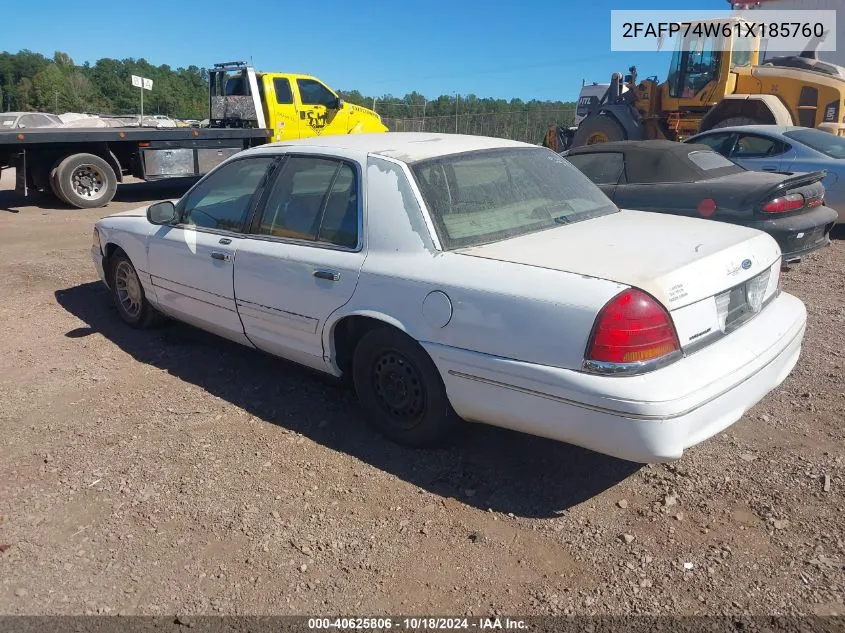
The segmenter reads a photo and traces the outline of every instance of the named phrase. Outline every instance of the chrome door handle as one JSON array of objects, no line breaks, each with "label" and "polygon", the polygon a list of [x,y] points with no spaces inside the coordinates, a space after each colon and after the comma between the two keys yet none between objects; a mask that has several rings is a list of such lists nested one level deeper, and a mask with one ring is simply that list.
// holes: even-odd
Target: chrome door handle
[{"label": "chrome door handle", "polygon": [[338,272],[326,270],[316,270],[313,274],[314,277],[331,281],[337,281],[340,279],[340,275]]},{"label": "chrome door handle", "polygon": [[211,258],[217,260],[227,262],[231,261],[231,254],[217,251],[211,251]]}]

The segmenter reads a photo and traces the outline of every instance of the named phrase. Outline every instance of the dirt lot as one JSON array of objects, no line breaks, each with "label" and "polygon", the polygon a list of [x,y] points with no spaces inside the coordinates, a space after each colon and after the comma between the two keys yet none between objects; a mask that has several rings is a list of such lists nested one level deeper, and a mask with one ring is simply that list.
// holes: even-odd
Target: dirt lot
[{"label": "dirt lot", "polygon": [[[46,209],[23,205],[6,172],[0,192],[0,478],[0,613],[6,613],[457,614],[799,614],[845,614],[845,458],[845,380],[845,239],[786,273],[785,288],[807,302],[810,321],[803,355],[791,377],[728,432],[690,451],[676,464],[642,467],[566,445],[481,426],[468,427],[450,449],[417,452],[389,444],[363,423],[352,393],[301,369],[175,323],[151,332],[134,332],[120,323],[89,259],[92,224],[105,210],[76,211],[45,201]],[[139,184],[123,187],[108,212],[183,193],[185,187]]]}]

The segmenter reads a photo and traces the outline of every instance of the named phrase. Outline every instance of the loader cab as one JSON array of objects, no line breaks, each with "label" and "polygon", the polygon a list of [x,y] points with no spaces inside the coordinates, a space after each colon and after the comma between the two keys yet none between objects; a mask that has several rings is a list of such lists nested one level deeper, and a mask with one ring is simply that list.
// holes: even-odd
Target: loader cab
[{"label": "loader cab", "polygon": [[684,26],[684,34],[678,36],[667,81],[663,88],[663,109],[669,111],[709,107],[721,101],[725,95],[734,93],[736,85],[736,72],[743,68],[750,68],[758,62],[759,40],[753,37],[737,37],[737,29],[732,27],[738,20],[722,21],[713,20],[694,23]]}]

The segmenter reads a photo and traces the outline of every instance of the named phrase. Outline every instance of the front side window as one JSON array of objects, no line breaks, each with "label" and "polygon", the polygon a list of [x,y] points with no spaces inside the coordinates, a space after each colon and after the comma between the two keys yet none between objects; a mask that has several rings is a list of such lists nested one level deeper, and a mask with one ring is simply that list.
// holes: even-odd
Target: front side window
[{"label": "front side window", "polygon": [[322,105],[328,107],[332,106],[336,101],[336,96],[320,82],[310,79],[297,79],[297,83],[303,105]]},{"label": "front side window", "polygon": [[452,249],[494,242],[618,211],[612,202],[585,176],[562,157],[546,149],[521,148],[474,151],[410,164],[444,248]]},{"label": "front side window", "polygon": [[354,249],[358,242],[358,188],[354,169],[347,163],[336,160],[314,157],[291,157],[285,163],[271,191],[257,230],[258,234],[284,238],[318,242]]},{"label": "front side window", "polygon": [[623,155],[621,153],[599,152],[591,154],[577,154],[565,157],[593,182],[599,185],[617,185],[622,177],[624,169]]},{"label": "front side window", "polygon": [[181,223],[200,227],[237,232],[242,232],[250,209],[253,198],[262,182],[273,159],[269,157],[258,157],[237,160],[224,164],[199,183],[180,201],[178,210]]},{"label": "front side window", "polygon": [[670,96],[674,98],[691,98],[696,96],[704,87],[718,76],[720,68],[721,56],[720,43],[717,37],[712,36],[702,37],[691,35],[687,37],[678,39],[678,46],[674,52],[669,74]]}]

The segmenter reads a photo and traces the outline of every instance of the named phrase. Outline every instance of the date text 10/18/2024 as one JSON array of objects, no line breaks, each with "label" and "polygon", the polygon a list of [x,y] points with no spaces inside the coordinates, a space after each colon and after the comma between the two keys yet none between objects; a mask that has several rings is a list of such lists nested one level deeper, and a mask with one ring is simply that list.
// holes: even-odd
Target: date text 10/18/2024
[{"label": "date text 10/18/2024", "polygon": [[450,618],[436,617],[402,617],[398,618],[382,617],[370,618],[308,618],[308,628],[312,630],[384,630],[391,629],[417,631],[434,630],[528,630],[528,625],[524,620],[505,617]]}]

